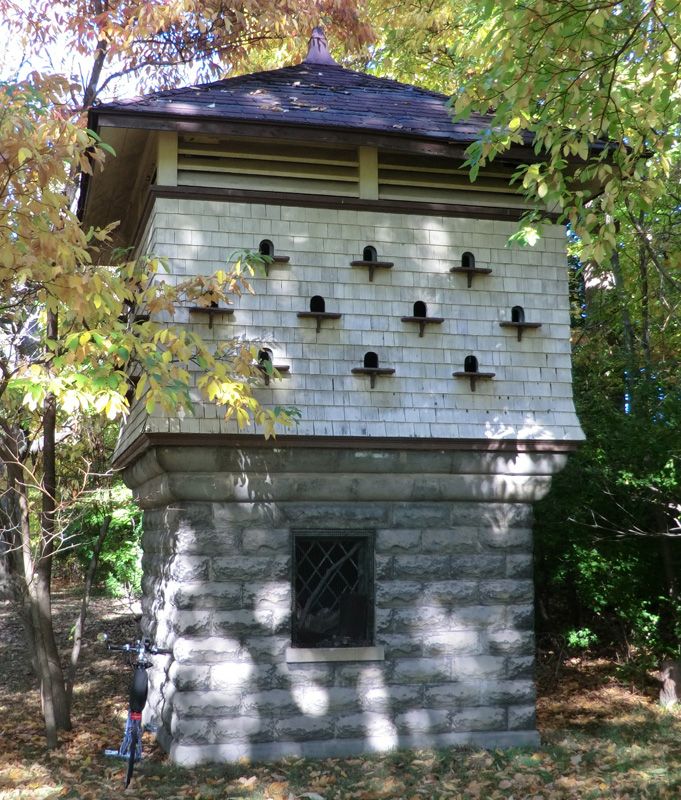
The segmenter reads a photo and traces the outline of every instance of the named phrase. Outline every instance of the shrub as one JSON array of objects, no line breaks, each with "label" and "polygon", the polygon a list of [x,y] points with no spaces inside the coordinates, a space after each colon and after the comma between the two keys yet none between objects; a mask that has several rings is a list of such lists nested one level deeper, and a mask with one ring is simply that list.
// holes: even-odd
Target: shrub
[{"label": "shrub", "polygon": [[111,522],[100,552],[98,569],[95,578],[96,585],[100,587],[110,596],[138,596],[141,592],[141,548],[142,516],[140,510],[133,504],[131,493],[121,483],[108,490],[95,493],[78,506],[76,519],[65,529],[62,538],[62,546],[58,553],[58,570],[65,576],[82,579],[90,563],[103,521],[107,515],[111,515]]}]

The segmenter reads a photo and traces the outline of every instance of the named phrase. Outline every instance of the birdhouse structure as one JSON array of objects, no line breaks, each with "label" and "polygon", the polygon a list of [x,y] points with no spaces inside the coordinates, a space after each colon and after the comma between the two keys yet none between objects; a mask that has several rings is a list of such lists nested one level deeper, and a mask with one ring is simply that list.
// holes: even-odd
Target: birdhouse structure
[{"label": "birdhouse structure", "polygon": [[306,60],[295,66],[99,105],[91,111],[90,125],[118,153],[87,185],[81,214],[88,225],[121,219],[116,244],[168,258],[170,280],[216,272],[236,250],[258,250],[269,258],[247,293],[228,308],[179,308],[176,320],[219,344],[240,336],[258,343],[264,375],[256,395],[264,405],[295,407],[301,414],[296,426],[267,441],[259,430],[239,430],[211,405],[198,403],[193,416],[146,412],[144,402],[133,408],[117,447],[116,460],[144,513],[143,629],[174,654],[153,675],[149,713],[159,725],[159,739],[177,763],[352,754],[396,748],[471,744],[491,747],[536,744],[531,508],[583,436],[572,401],[565,231],[548,224],[534,247],[506,246],[527,206],[510,179],[518,165],[535,159],[531,145],[515,145],[471,182],[463,165],[465,149],[490,123],[483,115],[454,123],[444,95],[342,68],[330,58],[322,32],[315,30]]}]

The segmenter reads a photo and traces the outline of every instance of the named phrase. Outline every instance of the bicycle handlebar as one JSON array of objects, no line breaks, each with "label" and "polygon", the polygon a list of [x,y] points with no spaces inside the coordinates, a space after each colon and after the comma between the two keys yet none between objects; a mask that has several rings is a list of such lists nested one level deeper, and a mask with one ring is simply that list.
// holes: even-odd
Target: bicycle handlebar
[{"label": "bicycle handlebar", "polygon": [[160,648],[154,645],[147,639],[143,640],[138,640],[134,643],[114,644],[106,641],[107,650],[113,651],[143,654],[158,655],[172,655],[172,650]]}]

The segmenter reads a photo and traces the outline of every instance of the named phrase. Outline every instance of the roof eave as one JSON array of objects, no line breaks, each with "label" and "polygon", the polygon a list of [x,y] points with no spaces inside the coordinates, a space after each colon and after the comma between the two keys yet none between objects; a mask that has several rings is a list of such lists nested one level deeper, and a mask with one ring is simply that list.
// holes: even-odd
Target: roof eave
[{"label": "roof eave", "polygon": [[[78,220],[82,222],[84,218],[88,192],[90,181],[90,175],[83,171],[80,172],[80,183],[78,201],[76,212]],[[93,107],[88,110],[87,123],[87,129],[94,132],[99,136],[99,129],[97,125],[97,120],[96,111]]]},{"label": "roof eave", "polygon": [[[137,110],[133,112],[109,108],[100,111],[95,108],[91,110],[88,120],[89,127],[99,133],[103,127],[142,129],[162,131],[176,131],[182,133],[252,137],[256,135],[280,139],[301,139],[306,134],[314,132],[316,142],[354,144],[465,160],[467,147],[475,141],[475,137],[456,139],[445,136],[425,136],[402,130],[393,131],[320,124],[316,125],[285,121],[245,120],[197,114],[171,115]],[[529,145],[514,145],[494,162],[499,165],[506,165],[513,168],[521,164],[541,160]]]}]

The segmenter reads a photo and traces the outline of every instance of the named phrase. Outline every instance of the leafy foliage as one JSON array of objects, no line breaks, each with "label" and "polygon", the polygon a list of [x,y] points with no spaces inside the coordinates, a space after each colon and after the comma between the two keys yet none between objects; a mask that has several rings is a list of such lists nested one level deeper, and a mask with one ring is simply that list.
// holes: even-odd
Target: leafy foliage
[{"label": "leafy foliage", "polygon": [[467,80],[460,82],[454,107],[459,115],[491,108],[493,116],[487,136],[470,149],[471,177],[492,158],[531,136],[539,162],[523,166],[519,173],[523,188],[538,204],[556,208],[582,241],[583,259],[606,265],[617,244],[617,208],[627,205],[635,215],[650,213],[655,199],[663,194],[671,169],[669,153],[678,136],[680,32],[677,1],[669,0],[653,5],[635,0],[608,3],[556,4],[536,0],[525,5],[509,1],[480,3],[472,19],[472,41],[464,46]]},{"label": "leafy foliage", "polygon": [[56,569],[67,577],[84,575],[93,556],[97,540],[105,517],[110,516],[108,530],[99,554],[97,582],[110,596],[134,598],[140,596],[142,572],[141,555],[142,513],[133,502],[131,492],[118,482],[109,490],[98,490],[76,503],[72,509],[73,521],[64,529],[63,538],[64,546],[56,553]]},{"label": "leafy foliage", "polygon": [[[518,168],[517,183],[539,210],[556,211],[581,239],[583,260],[607,266],[618,239],[617,209],[627,207],[634,216],[653,214],[656,200],[665,195],[672,170],[672,153],[678,149],[679,128],[681,35],[678,0],[650,4],[639,0],[616,2],[555,3],[543,1],[489,0],[453,3],[412,0],[403,5],[397,25],[385,3],[373,3],[373,16],[379,36],[368,66],[380,73],[423,84],[453,95],[452,104],[458,118],[475,113],[490,114],[488,130],[468,149],[471,180],[496,158],[510,152],[516,144],[532,142],[538,160]],[[667,252],[672,264],[678,262],[678,248]]]},{"label": "leafy foliage", "polygon": [[[574,360],[578,412],[588,440],[572,458],[564,472],[555,477],[550,496],[537,507],[537,590],[544,607],[541,625],[562,633],[586,627],[597,634],[600,644],[614,645],[626,659],[635,649],[659,656],[677,654],[681,635],[681,619],[676,578],[681,569],[678,534],[681,493],[677,476],[681,447],[679,381],[663,356],[650,347],[647,364],[642,360],[636,376],[629,380],[631,360],[623,343],[622,308],[612,290],[597,291],[578,326]],[[634,314],[640,292],[631,273],[628,309],[640,327],[641,314]],[[655,313],[665,313],[662,305],[654,307]],[[638,347],[632,355],[638,360],[642,354]]]}]

